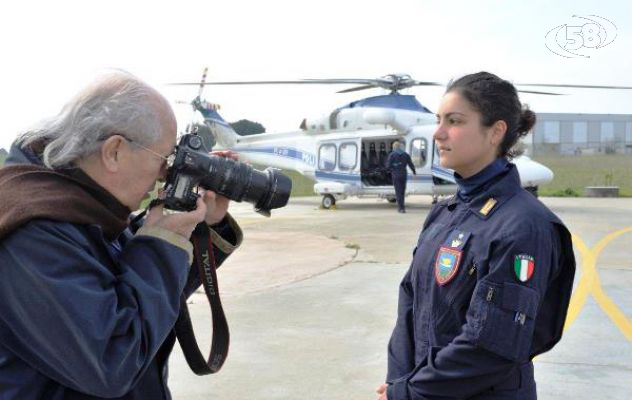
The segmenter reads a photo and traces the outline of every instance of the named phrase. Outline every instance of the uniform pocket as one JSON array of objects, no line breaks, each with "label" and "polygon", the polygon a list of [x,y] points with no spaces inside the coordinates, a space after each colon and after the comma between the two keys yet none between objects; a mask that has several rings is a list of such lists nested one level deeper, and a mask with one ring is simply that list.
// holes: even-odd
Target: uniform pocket
[{"label": "uniform pocket", "polygon": [[528,287],[507,282],[500,284],[482,281],[477,287],[474,294],[472,321],[475,328],[471,331],[474,341],[480,346],[503,357],[515,361],[525,361],[528,357],[531,346],[539,300],[539,295],[537,291]]},{"label": "uniform pocket", "polygon": [[462,273],[463,277],[457,281],[453,283],[454,286],[441,302],[441,306],[438,311],[435,310],[436,329],[438,334],[445,333],[454,335],[459,333],[462,325],[465,321],[465,317],[467,310],[477,278],[478,262],[471,262]]}]

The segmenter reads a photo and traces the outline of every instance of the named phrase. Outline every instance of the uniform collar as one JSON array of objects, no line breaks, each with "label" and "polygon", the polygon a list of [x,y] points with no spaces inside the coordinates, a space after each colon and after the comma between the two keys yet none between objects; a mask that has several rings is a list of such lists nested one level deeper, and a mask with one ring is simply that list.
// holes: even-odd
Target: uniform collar
[{"label": "uniform collar", "polygon": [[485,189],[492,180],[499,175],[509,170],[509,163],[505,157],[499,157],[480,171],[472,176],[464,178],[455,172],[454,175],[458,188],[457,194],[464,202],[469,202]]},{"label": "uniform collar", "polygon": [[491,216],[502,204],[508,200],[519,191],[521,187],[519,174],[515,165],[511,163],[507,163],[507,169],[485,184],[481,191],[476,194],[467,202],[462,199],[456,194],[448,201],[447,207],[452,208],[458,203],[464,203],[476,215],[485,220]]}]

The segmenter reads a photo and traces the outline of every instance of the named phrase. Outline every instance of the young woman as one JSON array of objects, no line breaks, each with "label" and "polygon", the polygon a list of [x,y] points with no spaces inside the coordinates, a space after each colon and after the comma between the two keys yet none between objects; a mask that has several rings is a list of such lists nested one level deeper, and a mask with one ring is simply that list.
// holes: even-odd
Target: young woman
[{"label": "young woman", "polygon": [[533,371],[532,357],[549,350],[560,340],[570,298],[575,267],[570,234],[560,220],[531,194],[521,188],[517,169],[510,161],[514,144],[531,129],[535,122],[535,113],[521,106],[514,85],[490,73],[482,72],[462,77],[449,85],[437,113],[438,125],[434,137],[442,166],[454,170],[458,188],[456,196],[437,204],[428,215],[421,232],[411,265],[400,286],[397,322],[389,342],[387,383],[378,388],[379,399],[537,399]]}]

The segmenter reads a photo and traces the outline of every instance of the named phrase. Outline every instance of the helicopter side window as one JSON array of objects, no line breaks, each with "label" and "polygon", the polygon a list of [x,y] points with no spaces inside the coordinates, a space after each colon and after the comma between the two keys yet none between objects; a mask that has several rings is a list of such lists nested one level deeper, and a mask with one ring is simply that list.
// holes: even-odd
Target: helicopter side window
[{"label": "helicopter side window", "polygon": [[319,159],[318,166],[320,170],[327,171],[332,171],[335,169],[336,161],[336,144],[322,144],[319,149]]},{"label": "helicopter side window", "polygon": [[341,143],[339,150],[339,170],[350,171],[356,168],[357,162],[357,154],[358,152],[356,143]]},{"label": "helicopter side window", "polygon": [[416,168],[419,168],[425,166],[427,159],[427,140],[424,138],[418,138],[411,141],[410,153],[412,161]]}]

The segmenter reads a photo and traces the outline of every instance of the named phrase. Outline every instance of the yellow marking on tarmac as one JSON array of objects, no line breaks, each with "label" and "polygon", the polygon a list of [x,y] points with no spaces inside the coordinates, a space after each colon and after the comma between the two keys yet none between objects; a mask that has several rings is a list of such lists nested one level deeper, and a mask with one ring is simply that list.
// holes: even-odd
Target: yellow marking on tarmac
[{"label": "yellow marking on tarmac", "polygon": [[626,233],[632,232],[632,227],[628,227],[611,233],[602,239],[590,249],[578,235],[572,235],[572,240],[580,254],[581,260],[582,276],[574,292],[570,302],[569,309],[564,330],[568,329],[575,320],[584,306],[589,294],[591,294],[601,308],[609,317],[628,340],[632,342],[632,323],[622,311],[617,306],[604,292],[601,286],[596,266],[597,260],[599,255],[612,240]]}]

